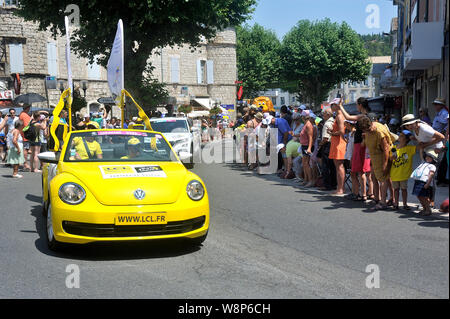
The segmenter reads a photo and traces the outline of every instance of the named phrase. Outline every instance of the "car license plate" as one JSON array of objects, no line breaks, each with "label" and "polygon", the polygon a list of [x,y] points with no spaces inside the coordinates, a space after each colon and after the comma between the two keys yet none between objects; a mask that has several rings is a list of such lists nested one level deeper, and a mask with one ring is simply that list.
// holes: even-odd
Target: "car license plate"
[{"label": "car license plate", "polygon": [[117,216],[115,220],[115,225],[144,225],[163,224],[167,224],[166,217],[167,216],[163,213],[155,213],[151,214],[122,214]]}]

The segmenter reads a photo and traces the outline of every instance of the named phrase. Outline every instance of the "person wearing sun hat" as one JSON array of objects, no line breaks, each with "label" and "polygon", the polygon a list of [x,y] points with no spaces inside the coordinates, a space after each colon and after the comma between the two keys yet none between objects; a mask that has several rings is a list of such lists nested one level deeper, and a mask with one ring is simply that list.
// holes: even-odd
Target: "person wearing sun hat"
[{"label": "person wearing sun hat", "polygon": [[423,210],[419,212],[419,215],[424,216],[428,216],[432,214],[431,208],[431,204],[434,190],[431,184],[432,181],[436,172],[436,164],[438,159],[438,155],[434,150],[425,151],[424,161],[412,172],[411,176],[414,180],[414,186],[412,194],[417,196],[421,204],[422,204]]},{"label": "person wearing sun hat", "polygon": [[448,109],[445,102],[445,99],[441,98],[437,98],[433,101],[433,105],[435,109],[436,113],[436,115],[433,121],[432,126],[435,130],[443,134],[444,134],[446,129],[448,125],[448,120],[449,116]]},{"label": "person wearing sun hat", "polygon": [[423,151],[429,151],[439,149],[443,147],[442,141],[445,139],[444,135],[437,131],[427,124],[418,119],[417,120],[413,114],[406,114],[402,119],[402,127],[408,130],[414,134],[413,139],[418,142],[417,149],[422,160],[423,159],[422,155]]}]

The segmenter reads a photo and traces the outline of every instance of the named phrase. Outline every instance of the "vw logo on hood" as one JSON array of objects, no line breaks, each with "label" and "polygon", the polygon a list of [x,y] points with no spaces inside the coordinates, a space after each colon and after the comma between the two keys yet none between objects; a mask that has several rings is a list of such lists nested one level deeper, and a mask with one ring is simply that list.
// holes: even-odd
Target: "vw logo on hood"
[{"label": "vw logo on hood", "polygon": [[136,199],[141,200],[145,197],[146,193],[142,189],[138,189],[134,191],[134,195]]}]

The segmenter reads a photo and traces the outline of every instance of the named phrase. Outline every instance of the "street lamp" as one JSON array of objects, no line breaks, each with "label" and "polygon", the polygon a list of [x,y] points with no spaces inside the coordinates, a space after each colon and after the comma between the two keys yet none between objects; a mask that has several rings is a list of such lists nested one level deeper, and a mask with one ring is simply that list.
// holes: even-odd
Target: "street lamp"
[{"label": "street lamp", "polygon": [[84,93],[84,97],[86,98],[86,91],[88,88],[88,81],[84,80],[82,80],[81,83],[81,87]]}]

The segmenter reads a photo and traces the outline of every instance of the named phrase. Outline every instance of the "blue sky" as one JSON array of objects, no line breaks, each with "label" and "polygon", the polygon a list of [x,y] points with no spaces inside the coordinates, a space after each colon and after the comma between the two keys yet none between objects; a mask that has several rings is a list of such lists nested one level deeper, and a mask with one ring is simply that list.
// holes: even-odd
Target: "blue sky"
[{"label": "blue sky", "polygon": [[[315,20],[320,20],[328,17],[334,22],[347,22],[358,34],[368,34],[385,32],[389,32],[391,19],[396,16],[396,7],[393,6],[392,1],[386,0],[258,0],[258,4],[251,20],[246,22],[250,25],[257,23],[268,29],[274,30],[280,39],[300,20],[304,19]],[[375,17],[374,4],[379,10],[379,25],[374,19],[370,20],[369,25],[365,24],[368,17]],[[370,12],[365,12],[368,7]]]}]

